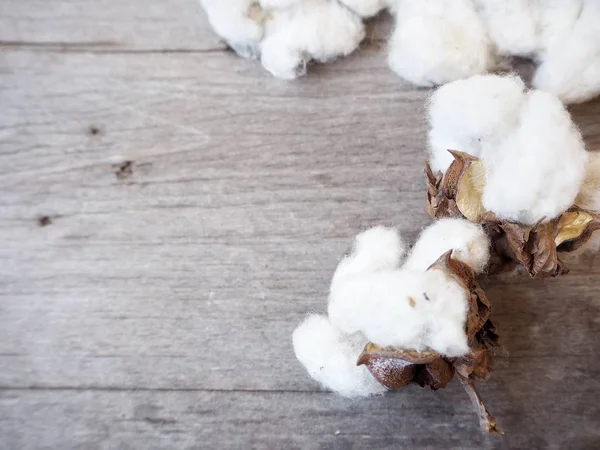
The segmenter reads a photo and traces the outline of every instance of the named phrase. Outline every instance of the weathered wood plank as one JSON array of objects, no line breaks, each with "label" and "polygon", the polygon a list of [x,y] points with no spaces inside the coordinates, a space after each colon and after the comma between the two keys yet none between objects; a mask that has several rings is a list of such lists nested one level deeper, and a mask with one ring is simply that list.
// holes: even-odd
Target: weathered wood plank
[{"label": "weathered wood plank", "polygon": [[[165,58],[156,56],[74,56],[11,54],[6,58],[15,75],[4,75],[2,169],[2,255],[13,263],[4,270],[2,327],[9,337],[0,343],[3,370],[0,379],[5,386],[199,387],[225,389],[314,389],[293,359],[289,339],[292,329],[308,309],[323,310],[328,281],[336,262],[358,230],[374,223],[397,223],[413,238],[427,221],[422,209],[421,153],[424,131],[422,116],[424,93],[407,90],[381,67],[379,56],[368,52],[340,64],[346,76],[340,79],[335,68],[323,67],[320,75],[292,85],[264,78],[259,86],[257,69],[225,55],[211,55],[201,62],[189,56],[176,56],[148,77],[140,67]],[[591,287],[600,267],[593,257],[580,272],[561,280],[496,287],[498,325],[507,317],[507,346],[515,357],[567,355],[574,345],[583,358],[598,353],[597,324],[592,313],[598,304]],[[225,65],[240,67],[228,83],[198,85],[194,76],[207,80],[222,79]],[[374,72],[380,81],[377,94],[363,80]],[[554,339],[556,331],[580,330],[565,341]],[[39,214],[54,218],[50,226],[38,227]],[[131,175],[113,165],[132,160]],[[533,341],[522,338],[532,327],[537,336]],[[561,301],[566,296],[580,299],[574,306]],[[244,97],[234,95],[243,84],[247,86]],[[595,136],[596,130],[590,126],[585,133]],[[591,317],[582,328],[581,316]],[[535,298],[544,289],[543,302]],[[353,70],[358,60],[363,71]]]},{"label": "weathered wood plank", "polygon": [[[293,359],[289,339],[292,329],[308,309],[323,310],[329,278],[337,260],[360,229],[375,223],[397,223],[413,238],[428,220],[422,210],[422,153],[424,126],[421,115],[425,93],[407,90],[380,66],[379,56],[366,50],[359,57],[340,63],[346,76],[338,79],[337,68],[322,68],[321,75],[292,85],[262,78],[262,86],[252,81],[259,69],[224,55],[211,55],[201,62],[189,56],[176,56],[148,77],[140,67],[165,57],[109,55],[98,56],[9,54],[7,60],[15,75],[4,75],[2,127],[4,131],[1,162],[3,256],[13,263],[4,269],[2,329],[9,331],[0,346],[3,369],[0,380],[5,386],[201,387],[219,389],[314,389]],[[573,345],[582,358],[598,353],[595,321],[581,327],[581,318],[599,306],[589,286],[600,271],[598,260],[592,258],[585,270],[560,280],[495,288],[500,303],[496,308],[500,326],[507,315],[507,345],[514,357],[568,355]],[[224,79],[223,69],[228,63],[244,69],[225,83],[198,86],[194,75],[207,80]],[[364,81],[367,72],[379,78],[377,94]],[[553,338],[555,332],[578,328],[565,342]],[[51,226],[39,227],[39,214],[53,217]],[[538,335],[533,342],[522,338],[533,327]],[[566,296],[580,298],[575,307],[561,300]],[[132,166],[121,172],[114,166],[132,160]],[[244,97],[234,95],[246,80]],[[534,299],[543,288],[544,301]],[[352,70],[358,61],[363,70]]]},{"label": "weathered wood plank", "polygon": [[468,400],[457,382],[445,390],[433,392],[413,386],[389,396],[360,400],[347,400],[328,393],[276,392],[138,391],[10,390],[0,391],[0,434],[9,448],[30,449],[81,448],[114,449],[287,448],[295,449],[318,448],[352,449],[373,448],[550,449],[561,450],[565,448],[592,449],[600,442],[600,432],[597,427],[600,410],[596,398],[600,391],[597,373],[569,358],[556,359],[552,370],[530,361],[513,361],[482,389],[494,413],[499,417],[506,432],[504,438],[482,435]]},{"label": "weathered wood plank", "polygon": [[59,1],[33,0],[3,0],[0,6],[0,42],[6,47],[23,47],[33,50],[61,49],[65,51],[152,51],[156,50],[197,51],[224,49],[225,45],[220,40],[209,28],[204,12],[196,0],[130,0],[126,1],[110,0],[63,0]]},{"label": "weathered wood plank", "polygon": [[[328,282],[337,261],[358,231],[373,224],[398,224],[410,241],[428,221],[423,211],[422,150],[425,140],[424,103],[427,93],[410,88],[388,71],[383,54],[368,46],[355,55],[330,65],[312,67],[308,77],[290,84],[272,79],[256,64],[223,52],[201,54],[93,54],[9,51],[0,55],[0,234],[0,284],[0,434],[11,448],[204,448],[208,442],[214,448],[595,448],[600,440],[596,425],[600,417],[595,398],[600,390],[596,357],[600,350],[599,256],[577,262],[570,276],[547,281],[488,282],[496,322],[511,355],[482,390],[507,431],[506,442],[481,437],[468,401],[458,386],[437,394],[412,388],[389,398],[350,402],[319,391],[293,357],[290,339],[293,328],[309,310],[323,311]],[[600,149],[600,101],[572,108],[591,149]]]}]

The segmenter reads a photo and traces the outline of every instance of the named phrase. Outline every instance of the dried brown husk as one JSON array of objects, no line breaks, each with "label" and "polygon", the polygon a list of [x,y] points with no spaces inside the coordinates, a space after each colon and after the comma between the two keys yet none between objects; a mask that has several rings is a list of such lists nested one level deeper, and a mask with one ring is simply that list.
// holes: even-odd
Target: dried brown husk
[{"label": "dried brown husk", "polygon": [[555,239],[555,243],[559,252],[571,252],[577,250],[591,238],[593,232],[600,229],[600,213],[586,210],[575,206],[562,215],[558,220],[558,232]]},{"label": "dried brown husk", "polygon": [[477,282],[474,271],[467,265],[451,257],[452,252],[450,251],[440,257],[428,270],[441,270],[456,280],[469,293],[469,306],[465,329],[471,351],[462,357],[449,358],[429,349],[421,351],[403,349],[391,347],[381,347],[369,342],[358,359],[357,364],[366,366],[370,372],[382,385],[391,390],[399,389],[411,383],[415,383],[433,390],[445,388],[456,374],[467,391],[479,415],[482,428],[491,433],[501,433],[494,418],[488,413],[475,388],[474,381],[488,379],[492,370],[492,355],[500,348],[495,328],[489,318],[491,311],[490,304],[484,292]]},{"label": "dried brown husk", "polygon": [[463,218],[483,225],[492,243],[492,252],[487,274],[494,274],[511,271],[521,266],[532,278],[562,275],[568,273],[568,269],[560,259],[558,253],[576,251],[589,240],[595,230],[600,229],[600,213],[586,210],[574,206],[557,218],[548,221],[542,220],[533,227],[499,218],[493,213],[485,210],[481,200],[481,196],[485,185],[485,172],[481,160],[466,153],[454,150],[449,150],[455,159],[446,172],[434,174],[428,163],[425,171],[428,185],[427,202],[427,211],[432,218],[438,219],[446,217]]}]

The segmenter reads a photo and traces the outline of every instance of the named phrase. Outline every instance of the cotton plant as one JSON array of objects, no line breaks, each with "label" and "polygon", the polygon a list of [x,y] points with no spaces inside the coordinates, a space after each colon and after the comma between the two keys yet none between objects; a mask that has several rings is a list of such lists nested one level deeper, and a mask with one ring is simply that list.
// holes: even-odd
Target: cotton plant
[{"label": "cotton plant", "polygon": [[264,67],[277,78],[292,79],[305,74],[307,63],[313,60],[325,62],[353,53],[365,36],[364,20],[387,9],[395,19],[395,27],[388,44],[388,62],[391,69],[401,77],[418,86],[431,87],[496,70],[500,62],[514,56],[529,58],[538,65],[532,81],[534,88],[552,93],[566,103],[579,103],[600,95],[600,1],[594,0],[269,0],[199,0],[206,11],[213,28],[241,56],[260,59]]},{"label": "cotton plant", "polygon": [[579,131],[559,99],[552,94],[534,89],[527,89],[522,81],[515,76],[479,75],[465,80],[459,80],[442,86],[431,95],[428,104],[429,135],[427,176],[428,186],[428,211],[433,218],[461,217],[484,226],[493,243],[493,259],[488,269],[491,274],[521,267],[533,277],[565,274],[567,270],[557,253],[577,250],[588,242],[594,230],[600,228],[600,169],[597,155],[587,151]]},{"label": "cotton plant", "polygon": [[482,427],[491,433],[500,432],[495,420],[488,412],[476,391],[474,381],[487,379],[492,372],[491,356],[498,347],[496,331],[489,318],[490,305],[475,276],[485,270],[490,256],[490,241],[482,227],[466,220],[449,218],[438,221],[425,230],[409,252],[395,228],[374,227],[358,235],[352,253],[341,260],[332,278],[328,302],[328,315],[310,315],[293,332],[293,343],[296,356],[312,377],[326,388],[348,397],[377,395],[415,383],[435,390],[446,387],[456,375],[468,393],[478,412]]}]

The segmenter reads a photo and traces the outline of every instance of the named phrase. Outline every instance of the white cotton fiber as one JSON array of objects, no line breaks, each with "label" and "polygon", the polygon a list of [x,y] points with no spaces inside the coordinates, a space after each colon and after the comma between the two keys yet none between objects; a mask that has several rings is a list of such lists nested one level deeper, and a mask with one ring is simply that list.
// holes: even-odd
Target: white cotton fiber
[{"label": "white cotton fiber", "polygon": [[246,57],[254,58],[258,56],[258,51],[259,43],[263,37],[263,28],[260,8],[256,8],[256,2],[253,0],[199,0],[207,14],[209,21],[215,32],[225,39],[228,45],[241,56]]},{"label": "white cotton fiber", "polygon": [[366,18],[374,16],[384,9],[390,5],[391,0],[337,0],[343,5],[344,5],[360,16]]},{"label": "white cotton fiber", "polygon": [[583,4],[584,0],[535,0],[532,4],[532,8],[535,9],[537,17],[538,39],[539,52],[544,53],[548,47],[563,39],[572,31],[575,24],[582,13]]},{"label": "white cotton fiber", "polygon": [[264,67],[276,77],[284,79],[292,79],[304,74],[307,62],[312,59],[322,62],[328,61],[340,56],[346,56],[356,49],[365,35],[364,25],[358,16],[335,1],[325,0],[305,0],[299,4],[286,9],[271,12],[272,18],[267,22],[265,37],[261,44],[261,61]]},{"label": "white cotton fiber", "polygon": [[526,224],[534,224],[542,218],[551,219],[557,216],[572,206],[583,181],[588,156],[580,134],[561,102],[551,94],[539,91],[529,91],[520,113],[518,126],[499,146],[484,148],[482,156],[486,170],[486,183],[482,199],[485,208],[496,213],[499,217]]},{"label": "white cotton fiber", "polygon": [[479,157],[484,145],[495,146],[518,121],[520,108],[524,100],[525,85],[520,78],[513,76],[508,77],[481,75],[450,83],[437,89],[430,98],[428,106],[430,163],[434,172],[446,170],[453,160],[452,155],[446,151],[453,148]]},{"label": "white cotton fiber", "polygon": [[390,68],[400,76],[417,85],[430,87],[473,75],[486,72],[494,63],[493,57],[483,22],[477,13],[471,0],[402,0],[395,5],[396,26],[390,39],[388,61]]},{"label": "white cotton fiber", "polygon": [[488,34],[491,40],[495,45],[498,52],[503,55],[518,55],[525,56],[532,55],[539,47],[538,24],[538,14],[537,1],[527,0],[474,0],[485,22]]},{"label": "white cotton fiber", "polygon": [[490,257],[490,241],[482,226],[462,219],[445,218],[435,222],[423,231],[403,265],[403,269],[427,270],[438,258],[449,250],[453,250],[452,257],[467,264],[477,273],[481,273],[487,265]]},{"label": "white cotton fiber", "polygon": [[305,0],[260,0],[260,4],[263,8],[267,10],[274,9],[282,9],[291,7],[300,3]]},{"label": "white cotton fiber", "polygon": [[347,334],[361,332],[371,341],[381,346],[394,346],[407,349],[423,350],[429,348],[448,356],[460,356],[468,351],[467,339],[464,330],[467,311],[466,291],[454,280],[440,270],[418,271],[396,269],[359,274],[336,280],[331,287],[328,312],[332,324]]},{"label": "white cotton fiber", "polygon": [[313,378],[324,386],[342,395],[350,397],[380,394],[386,391],[385,387],[375,380],[364,365],[356,366],[357,360],[368,341],[363,335],[359,334],[348,336],[342,333],[333,326],[326,317],[318,315],[312,315],[296,328],[293,334],[293,345],[296,356]]},{"label": "white cotton fiber", "polygon": [[534,224],[542,218],[550,219],[560,214],[572,205],[583,180],[587,155],[581,136],[559,99],[551,94],[533,90],[525,93],[523,82],[516,78],[486,75],[450,83],[437,90],[431,97],[428,114],[431,128],[429,138],[430,163],[433,169],[445,171],[453,159],[445,149],[453,148],[481,158],[485,167],[486,179],[482,200],[485,208],[503,218],[527,224]]},{"label": "white cotton fiber", "polygon": [[351,275],[382,270],[390,270],[398,267],[406,251],[406,247],[399,234],[397,229],[378,226],[367,230],[361,233],[356,237],[352,253],[341,260],[333,277],[332,284],[338,279]]},{"label": "white cotton fiber", "polygon": [[577,20],[569,32],[563,33],[548,46],[541,57],[541,62],[534,76],[532,83],[535,88],[553,93],[566,103],[580,103],[600,94],[600,0],[585,0],[581,11]]}]

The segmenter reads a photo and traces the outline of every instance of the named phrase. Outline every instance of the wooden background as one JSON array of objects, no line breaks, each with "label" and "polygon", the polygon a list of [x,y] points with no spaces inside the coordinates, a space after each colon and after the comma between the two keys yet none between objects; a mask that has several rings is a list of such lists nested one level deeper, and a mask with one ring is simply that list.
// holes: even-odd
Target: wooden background
[{"label": "wooden background", "polygon": [[[570,276],[548,281],[486,282],[496,322],[511,356],[498,362],[493,378],[480,389],[507,434],[501,438],[481,435],[472,407],[458,384],[436,393],[413,387],[383,398],[348,400],[320,390],[292,355],[291,332],[308,311],[324,311],[329,280],[339,257],[350,247],[354,235],[373,224],[397,224],[409,241],[429,222],[423,210],[424,104],[427,92],[408,86],[387,69],[383,41],[390,21],[372,23],[369,41],[353,56],[330,65],[310,67],[309,76],[291,83],[273,79],[257,63],[237,58],[211,33],[203,13],[194,0],[0,0],[0,449],[376,449],[419,448],[442,449],[600,449],[600,257],[588,256],[575,263]],[[572,108],[590,149],[600,150],[600,100]]]}]

